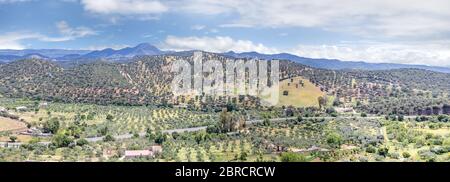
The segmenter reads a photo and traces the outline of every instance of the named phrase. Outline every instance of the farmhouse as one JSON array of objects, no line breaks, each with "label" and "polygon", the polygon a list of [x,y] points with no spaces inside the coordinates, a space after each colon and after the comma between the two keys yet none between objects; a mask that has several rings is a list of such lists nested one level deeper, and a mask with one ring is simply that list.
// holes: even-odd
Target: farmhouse
[{"label": "farmhouse", "polygon": [[47,102],[42,102],[40,103],[39,104],[39,108],[45,108],[49,105],[48,104]]},{"label": "farmhouse", "polygon": [[20,107],[16,107],[16,111],[20,112],[24,112],[28,110],[28,108],[24,106],[18,106]]},{"label": "farmhouse", "polygon": [[0,142],[0,147],[9,148],[21,148],[19,147],[23,144],[21,143],[17,143],[19,142],[14,143],[4,142]]},{"label": "farmhouse", "polygon": [[335,110],[339,113],[355,113],[354,109],[351,107],[336,107]]},{"label": "farmhouse", "polygon": [[125,158],[130,158],[147,157],[153,157],[154,155],[154,153],[152,151],[148,150],[126,150],[125,153]]},{"label": "farmhouse", "polygon": [[327,152],[330,150],[323,148],[321,148],[316,146],[312,146],[312,147],[305,149],[291,149],[292,152],[300,153],[315,152]]},{"label": "farmhouse", "polygon": [[124,157],[128,159],[132,158],[147,157],[153,157],[157,154],[161,153],[162,151],[162,147],[158,145],[153,145],[155,146],[150,146],[149,149],[145,150],[126,150],[124,156]]}]

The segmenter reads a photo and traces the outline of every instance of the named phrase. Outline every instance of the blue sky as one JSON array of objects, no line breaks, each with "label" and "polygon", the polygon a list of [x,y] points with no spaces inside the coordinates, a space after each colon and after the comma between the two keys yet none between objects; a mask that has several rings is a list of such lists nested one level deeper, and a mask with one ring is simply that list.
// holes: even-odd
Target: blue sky
[{"label": "blue sky", "polygon": [[234,51],[238,52],[255,51],[266,53],[274,53],[287,52],[301,56],[317,58],[332,58],[344,60],[375,62],[389,62],[446,66],[450,66],[450,2],[446,0],[399,0],[394,2],[386,0],[342,0],[337,3],[330,0],[303,1],[295,0],[276,1],[260,0],[241,1],[237,0],[81,0],[0,0],[0,49],[50,48],[73,49],[99,49],[111,47],[116,49],[145,42],[150,43],[162,49],[179,50],[199,49],[216,52]]}]

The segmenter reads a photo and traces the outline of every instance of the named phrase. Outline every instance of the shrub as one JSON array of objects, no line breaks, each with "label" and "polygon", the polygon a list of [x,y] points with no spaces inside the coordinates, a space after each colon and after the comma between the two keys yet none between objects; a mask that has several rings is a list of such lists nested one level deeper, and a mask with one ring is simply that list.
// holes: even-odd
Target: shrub
[{"label": "shrub", "polygon": [[376,152],[376,148],[370,145],[370,146],[367,147],[366,150],[367,153],[375,153]]},{"label": "shrub", "polygon": [[389,149],[386,147],[380,147],[378,150],[378,154],[385,157],[389,154]]},{"label": "shrub", "polygon": [[304,155],[292,152],[285,152],[281,154],[281,161],[284,162],[306,162],[308,161],[306,157]]},{"label": "shrub", "polygon": [[342,143],[342,138],[339,134],[335,133],[332,133],[327,136],[327,142],[330,146],[335,148],[339,148]]},{"label": "shrub", "polygon": [[83,146],[88,144],[89,142],[85,139],[80,139],[76,141],[76,144],[79,146]]},{"label": "shrub", "polygon": [[411,156],[410,153],[406,152],[403,152],[402,154],[403,158],[409,158]]},{"label": "shrub", "polygon": [[12,143],[16,142],[17,138],[17,136],[10,136],[9,138],[11,142],[14,142]]},{"label": "shrub", "polygon": [[104,142],[108,142],[115,141],[115,138],[112,136],[108,134],[109,135],[106,135],[103,139]]}]

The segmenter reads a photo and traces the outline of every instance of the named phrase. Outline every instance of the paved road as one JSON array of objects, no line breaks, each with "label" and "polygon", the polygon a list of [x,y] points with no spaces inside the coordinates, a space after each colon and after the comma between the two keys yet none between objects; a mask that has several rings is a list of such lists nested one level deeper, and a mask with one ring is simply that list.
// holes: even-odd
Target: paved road
[{"label": "paved road", "polygon": [[[195,127],[179,129],[163,130],[162,133],[166,133],[170,134],[175,132],[180,133],[187,132],[191,132],[203,130],[206,130],[207,127],[205,126],[201,126],[203,127]],[[133,134],[122,134],[124,135],[120,135],[112,136],[116,139],[120,139],[118,140],[124,139],[128,139],[133,137]],[[92,142],[102,141],[103,139],[103,137],[93,137],[91,138],[86,138],[87,141]],[[140,138],[141,137],[144,137],[146,134],[146,132],[141,132],[143,133],[139,133]]]}]

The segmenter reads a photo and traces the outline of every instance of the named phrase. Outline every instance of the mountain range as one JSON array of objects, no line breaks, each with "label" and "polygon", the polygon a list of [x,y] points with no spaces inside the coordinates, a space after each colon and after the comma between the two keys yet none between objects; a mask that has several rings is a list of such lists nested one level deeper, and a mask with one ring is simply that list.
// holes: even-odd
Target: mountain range
[{"label": "mountain range", "polygon": [[[93,51],[85,50],[44,49],[7,50],[0,50],[0,62],[9,62],[22,59],[35,58],[63,62],[80,61],[84,62],[90,60],[104,60],[117,61],[128,60],[136,56],[147,55],[155,55],[174,54],[178,55],[191,54],[192,51],[184,51],[180,52],[168,51],[163,51],[154,46],[147,43],[143,43],[133,47],[129,47],[121,49],[115,50],[111,48]],[[343,61],[335,59],[317,59],[302,57],[287,53],[273,54],[263,54],[256,52],[250,52],[236,53],[231,51],[229,52],[221,53],[222,55],[234,58],[246,58],[265,59],[269,60],[273,59],[286,60],[290,60],[302,64],[317,68],[337,70],[347,69],[368,70],[385,70],[407,68],[412,68],[421,69],[439,72],[450,73],[450,67],[445,67],[431,66],[388,63],[369,63],[361,61]]]}]

